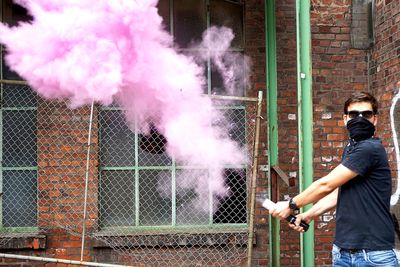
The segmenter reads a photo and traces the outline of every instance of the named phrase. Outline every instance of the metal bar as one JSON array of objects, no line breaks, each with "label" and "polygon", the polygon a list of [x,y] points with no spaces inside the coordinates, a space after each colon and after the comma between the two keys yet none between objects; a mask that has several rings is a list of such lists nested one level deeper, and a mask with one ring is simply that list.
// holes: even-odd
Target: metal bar
[{"label": "metal bar", "polygon": [[229,223],[220,225],[216,224],[211,225],[207,224],[199,225],[182,225],[174,226],[170,225],[150,226],[142,226],[136,227],[132,226],[110,227],[102,227],[101,230],[93,234],[95,236],[126,236],[152,235],[165,235],[173,233],[188,234],[196,234],[219,233],[224,233],[241,232],[248,231],[247,224],[242,223],[240,224]]},{"label": "metal bar", "polygon": [[[161,170],[170,171],[174,170],[174,165],[170,165],[172,166],[152,166],[132,167],[101,167],[100,170],[103,171],[117,171],[130,170],[132,171],[136,169],[141,170]],[[207,169],[207,165],[201,165],[193,166],[195,165],[182,166],[176,165],[175,168],[177,170],[193,170],[191,169],[198,170]],[[242,165],[237,164],[239,165],[224,165],[225,168],[244,168],[248,165],[240,164]],[[23,168],[23,170],[37,170],[37,168],[35,167],[26,167],[28,168]],[[7,167],[7,169],[13,170],[18,169],[15,167]]]},{"label": "metal bar", "polygon": [[92,127],[94,108],[94,101],[92,101],[91,108],[90,118],[89,122],[88,139],[87,149],[86,168],[85,186],[84,199],[84,206],[82,228],[82,235],[81,256],[81,262],[83,259],[84,249],[85,239],[86,229],[87,209],[88,188],[89,173],[90,163],[91,139]]},{"label": "metal bar", "polygon": [[37,109],[37,107],[3,107],[3,110],[6,111],[36,111]]},{"label": "metal bar", "polygon": [[[25,237],[28,235],[30,235],[34,234],[35,238],[37,236],[36,232],[40,231],[38,227],[5,227],[0,230],[1,238],[6,238],[10,237],[13,238],[21,234]],[[0,193],[0,196],[4,195],[2,194],[4,193]]]},{"label": "metal bar", "polygon": [[135,167],[134,169],[135,173],[134,190],[135,216],[135,226],[139,226],[140,224],[140,215],[139,217],[140,203],[139,193],[140,188],[139,177],[140,173],[139,166],[139,134],[137,128],[138,130],[137,119],[135,122],[135,136],[134,134],[135,142]]},{"label": "metal bar", "polygon": [[15,80],[6,80],[0,79],[0,83],[3,84],[19,85],[27,85],[29,84],[25,81]]},{"label": "metal bar", "polygon": [[177,193],[176,186],[177,169],[175,157],[172,157],[172,163],[171,167],[172,167],[171,173],[172,177],[172,204],[173,208],[172,221],[172,225],[175,226],[176,226],[177,219],[177,215],[176,196],[176,191]]},{"label": "metal bar", "polygon": [[174,29],[174,22],[175,24],[174,19],[174,0],[170,0],[169,3],[170,3],[169,8],[169,12],[170,26],[170,30],[171,36],[175,36]]},{"label": "metal bar", "polygon": [[[268,165],[273,166],[278,165],[278,123],[277,90],[277,73],[276,50],[276,31],[275,0],[265,0],[265,16],[266,48],[266,78],[268,94],[267,95],[268,132]],[[280,230],[280,224],[278,219],[269,216],[269,240],[270,248],[269,250],[270,266],[280,266],[280,238],[279,234]],[[277,179],[273,179],[270,169],[268,175],[270,177],[269,182],[269,195],[274,197],[273,201],[278,201],[278,194]]]},{"label": "metal bar", "polygon": [[258,94],[257,113],[255,129],[255,134],[253,151],[252,174],[251,178],[250,197],[250,207],[249,226],[248,249],[247,266],[250,267],[252,266],[253,252],[254,225],[255,207],[255,203],[257,182],[258,158],[260,129],[261,119],[262,104],[263,92],[260,90]]},{"label": "metal bar", "polygon": [[2,170],[19,171],[37,171],[38,169],[37,165],[36,167],[3,167]]},{"label": "metal bar", "polygon": [[[303,185],[303,157],[302,148],[303,144],[302,137],[303,139],[302,125],[301,120],[302,122],[301,101],[302,103],[301,85],[302,87],[301,80],[301,71],[300,40],[300,4],[299,0],[296,0],[296,50],[297,56],[296,54],[297,60],[296,59],[297,67],[297,81],[298,113],[298,150],[299,156],[298,154],[299,160],[299,190]],[[301,234],[300,239],[300,267],[304,267],[304,256],[303,258],[304,252],[303,248],[304,246],[304,238]]]},{"label": "metal bar", "polygon": [[[312,99],[312,87],[311,42],[310,7],[310,0],[296,0],[296,7],[297,57],[298,103],[298,129],[299,136],[298,140],[299,144],[299,190],[302,191],[312,183],[313,179],[313,128],[312,124],[313,120]],[[314,228],[312,222],[308,231],[302,235],[300,239],[301,251],[301,266],[314,267]],[[311,205],[308,205],[301,210],[303,212],[309,209]]]},{"label": "metal bar", "polygon": [[[207,53],[207,96],[211,96],[212,92],[212,82],[211,77],[212,73],[211,68],[211,57],[210,50],[208,49],[206,49],[201,52],[202,53]],[[210,3],[210,0],[205,0],[206,4],[206,28],[209,29],[211,25]]]},{"label": "metal bar", "polygon": [[[0,229],[3,229],[3,177],[3,173],[4,169],[3,164],[3,113],[4,109],[3,105],[4,90],[5,87],[3,82],[0,82],[0,138],[0,170],[0,190],[1,194],[0,199]],[[3,75],[3,63],[4,61],[2,60],[3,54],[3,46],[0,46],[0,81],[2,81]],[[2,10],[2,4],[0,4],[1,12]],[[2,18],[2,11],[0,15]]]},{"label": "metal bar", "polygon": [[209,226],[213,225],[213,213],[214,215],[213,205],[214,201],[213,200],[213,194],[211,192],[210,188],[211,180],[210,182],[211,175],[209,170],[207,171],[207,175],[208,183],[207,181],[208,187],[208,200],[209,208],[208,206],[209,212],[209,217],[208,224]]},{"label": "metal bar", "polygon": [[252,102],[257,102],[258,100],[258,98],[251,97],[247,97],[229,96],[211,95],[204,95],[210,97],[212,99],[229,100],[247,101]]},{"label": "metal bar", "polygon": [[[179,51],[186,52],[192,52],[190,51],[197,52],[204,52],[204,53],[210,50],[206,49],[207,48],[179,48]],[[231,47],[229,49],[230,52],[243,52],[243,48],[239,48]],[[225,1],[227,0],[223,0]],[[217,49],[216,51],[218,51]],[[221,49],[220,51],[222,51]]]},{"label": "metal bar", "polygon": [[[175,165],[170,174],[171,180],[171,196],[172,214],[172,226],[176,226],[177,220],[177,215],[176,196],[176,170]],[[173,164],[175,164],[175,162],[173,159]]]},{"label": "metal bar", "polygon": [[122,265],[110,264],[100,263],[81,261],[73,260],[59,259],[43,257],[29,256],[24,255],[10,254],[0,253],[0,257],[2,258],[21,259],[26,260],[39,261],[55,263],[61,263],[79,265],[91,266],[106,267],[123,267],[128,265]]}]

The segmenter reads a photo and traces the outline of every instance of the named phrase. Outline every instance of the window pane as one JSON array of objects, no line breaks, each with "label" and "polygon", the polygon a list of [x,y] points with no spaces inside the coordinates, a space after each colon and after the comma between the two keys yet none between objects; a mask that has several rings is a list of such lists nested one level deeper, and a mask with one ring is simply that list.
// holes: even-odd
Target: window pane
[{"label": "window pane", "polygon": [[139,180],[140,188],[139,186],[140,206],[140,225],[172,225],[172,206],[171,173],[170,171],[148,170],[139,171]]},{"label": "window pane", "polygon": [[230,138],[238,143],[238,144],[243,146],[246,145],[246,127],[245,110],[243,109],[229,109],[225,111],[225,114],[229,122],[229,128],[228,126]]},{"label": "window pane", "polygon": [[164,28],[166,31],[170,32],[170,0],[159,0],[157,7],[158,7],[158,11],[159,15],[163,18],[163,22]]},{"label": "window pane", "polygon": [[37,176],[36,171],[3,171],[3,227],[33,227],[37,225]]},{"label": "window pane", "polygon": [[247,205],[246,178],[246,171],[238,169],[226,169],[225,173],[226,179],[226,185],[229,189],[229,195],[226,197],[221,199],[221,203],[217,210],[214,214],[213,219],[214,223],[247,223],[247,215],[246,211]]},{"label": "window pane", "polygon": [[148,135],[144,135],[140,134],[139,137],[139,166],[158,166],[171,165],[172,161],[165,151],[167,142],[165,137],[158,132],[154,126],[150,125],[150,132]]},{"label": "window pane", "polygon": [[2,139],[3,145],[3,167],[29,167],[37,165],[36,146],[37,139],[36,138],[36,110],[23,111],[25,110],[15,111],[4,110],[3,113],[3,135]]},{"label": "window pane", "polygon": [[110,226],[131,226],[135,224],[135,207],[134,203],[135,195],[135,171],[102,171],[100,181],[100,214],[101,226],[105,227]]},{"label": "window pane", "polygon": [[243,31],[243,4],[237,4],[223,0],[211,0],[210,7],[211,5],[210,12],[210,17],[211,25],[224,26],[228,27],[232,29],[235,36],[232,42],[232,47],[237,48],[244,48]]},{"label": "window pane", "polygon": [[205,175],[207,175],[207,170],[178,170],[176,173],[176,216],[178,225],[203,225],[209,223],[210,213],[209,205],[210,206],[208,186],[206,185],[201,187],[203,192],[196,192],[195,188],[197,187],[197,191],[199,190],[199,186],[206,179]]},{"label": "window pane", "polygon": [[124,116],[120,110],[104,110],[100,112],[100,136],[101,140],[100,144],[101,154],[101,166],[111,166],[115,167],[124,166],[135,166],[135,153],[134,146],[135,142],[134,133],[128,127]]},{"label": "window pane", "polygon": [[[218,207],[212,207],[212,203],[208,192],[199,193],[198,186],[195,190],[196,185],[201,184],[204,174],[208,170],[182,170],[178,168],[173,172],[174,165],[172,159],[165,153],[166,139],[153,127],[148,135],[130,133],[122,114],[116,111],[105,110],[100,113],[101,145],[101,162],[104,167],[129,167],[139,171],[139,184],[137,189],[140,195],[135,197],[134,182],[134,170],[128,171],[130,174],[121,175],[122,171],[103,171],[101,179],[101,214],[102,226],[135,225],[135,220],[139,222],[139,226],[151,226],[172,225],[174,217],[178,226],[189,225],[207,225],[211,223],[246,223],[246,175],[244,170],[234,169],[226,170],[227,184],[233,194],[223,199]],[[209,21],[213,25],[222,25],[232,28],[236,36],[233,43],[233,49],[243,49],[243,5],[234,1],[210,0],[160,0],[157,5],[159,14],[163,17],[165,27],[169,32],[171,25],[176,43],[182,48],[189,48],[191,43],[200,41]],[[230,137],[242,145],[246,145],[245,109],[235,108],[242,103],[229,103],[229,109],[225,110],[228,120]],[[211,63],[210,93],[205,85],[205,93],[243,96],[245,94],[242,80],[234,81],[234,92],[227,92],[220,75]],[[232,63],[240,65],[244,63],[239,56]],[[118,194],[128,186],[129,193]],[[127,211],[115,214],[116,209]],[[139,205],[139,210],[134,210],[135,205]],[[126,217],[121,222],[117,219],[121,217]],[[126,185],[126,179],[133,184]],[[140,203],[133,203],[137,197]],[[206,77],[208,69],[204,68]],[[210,209],[216,210],[214,215]],[[122,182],[126,186],[119,186]],[[140,217],[135,219],[135,214]]]},{"label": "window pane", "polygon": [[14,4],[12,0],[4,0],[3,7],[3,21],[9,25],[14,26],[18,25],[18,22],[28,22],[33,20],[32,16],[30,16],[25,8],[19,5],[15,4]]},{"label": "window pane", "polygon": [[185,48],[189,46],[192,41],[197,42],[201,41],[202,34],[206,28],[206,1],[200,0],[174,0],[174,35],[176,41],[180,47]]},{"label": "window pane", "polygon": [[[215,64],[211,64],[211,86],[212,94],[223,95],[245,96],[244,79],[243,72],[237,72],[233,80],[230,80],[228,85],[224,85],[224,80]],[[225,57],[225,61],[230,65],[235,66],[235,68],[241,70],[245,70],[245,66],[244,57],[238,52],[233,52],[229,54],[229,55]],[[236,56],[232,53],[237,53]],[[228,62],[229,59],[232,62]]]},{"label": "window pane", "polygon": [[[3,0],[1,4],[2,4],[2,21],[11,26],[16,26],[20,22],[24,21],[25,22],[32,21],[33,19],[27,12],[27,10],[20,5],[14,4],[12,0]],[[22,78],[17,74],[9,69],[9,67],[5,64],[4,57],[5,53],[3,50],[2,56],[1,54],[3,67],[2,70],[2,79],[11,80],[22,80]]]},{"label": "window pane", "polygon": [[4,84],[3,87],[3,101],[2,103],[4,108],[8,108],[11,107],[15,108],[22,107],[36,107],[37,105],[37,96],[35,92],[27,85],[18,85]]},{"label": "window pane", "polygon": [[224,83],[223,78],[219,72],[217,67],[213,64],[211,64],[211,90],[212,94],[223,95],[227,95],[226,89]]},{"label": "window pane", "polygon": [[6,53],[4,50],[2,53],[2,75],[3,79],[8,80],[22,80],[22,79],[16,72],[12,71],[9,67],[5,62],[5,57]]}]

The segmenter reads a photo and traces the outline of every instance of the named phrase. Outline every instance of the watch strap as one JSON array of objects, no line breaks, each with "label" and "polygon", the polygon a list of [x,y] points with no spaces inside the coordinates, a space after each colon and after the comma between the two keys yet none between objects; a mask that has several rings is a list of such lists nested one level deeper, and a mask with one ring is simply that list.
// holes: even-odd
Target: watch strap
[{"label": "watch strap", "polygon": [[289,207],[290,209],[295,211],[299,210],[299,208],[293,199],[294,198],[290,198],[289,203]]}]

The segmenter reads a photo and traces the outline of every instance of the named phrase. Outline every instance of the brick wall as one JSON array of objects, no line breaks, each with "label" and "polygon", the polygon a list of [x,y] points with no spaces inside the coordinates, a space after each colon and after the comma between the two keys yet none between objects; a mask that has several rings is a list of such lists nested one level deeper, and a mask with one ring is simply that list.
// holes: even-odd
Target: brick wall
[{"label": "brick wall", "polygon": [[[373,93],[377,96],[380,106],[379,120],[377,129],[379,134],[388,153],[392,171],[393,183],[393,192],[398,186],[399,171],[396,164],[400,159],[396,157],[393,140],[393,133],[390,126],[391,121],[390,116],[390,108],[392,104],[392,100],[400,91],[400,29],[399,25],[400,21],[400,1],[378,0],[376,4],[375,33],[375,44],[372,50],[370,69]],[[398,102],[394,114],[395,124],[397,129],[398,141],[400,136],[399,128],[400,106]],[[392,211],[399,221],[400,215],[400,206],[398,202],[392,207]],[[396,239],[396,249],[400,248],[399,237],[397,234]]]},{"label": "brick wall", "polygon": [[[351,15],[351,1],[313,1],[311,13],[312,40],[313,80],[314,130],[314,170],[316,178],[323,176],[339,162],[344,143],[347,137],[342,121],[343,103],[354,90],[367,90],[367,51],[352,48],[350,43]],[[284,172],[290,176],[298,177],[297,116],[296,44],[295,0],[276,1],[277,58],[278,70],[278,110],[279,144],[279,165]],[[255,5],[259,8],[263,4],[259,1],[246,1],[246,38],[247,44],[246,53],[250,55],[255,63],[253,77],[253,88],[260,88],[265,79],[260,69],[264,69],[264,65],[260,65],[265,56],[262,46],[262,19],[263,14],[252,9]],[[330,252],[334,228],[333,213],[327,213],[316,221],[315,253],[317,266],[331,266]],[[281,223],[281,266],[300,266],[299,241],[299,234],[289,229],[286,223]],[[285,187],[281,182],[280,193],[280,199],[298,194],[298,181],[294,187]],[[257,245],[254,262],[258,267],[268,263],[264,258],[268,252]],[[260,209],[257,229],[264,229],[265,213]],[[264,240],[262,244],[267,244],[267,234],[258,230],[257,235],[257,241]],[[258,192],[263,192],[266,188],[259,184]],[[254,22],[253,17],[261,18]]]},{"label": "brick wall", "polygon": [[[372,50],[372,56],[369,63],[369,50],[353,48],[351,44],[351,1],[312,1],[311,17],[312,45],[314,125],[314,175],[316,179],[326,174],[339,163],[340,158],[347,135],[342,123],[343,103],[353,91],[370,91],[375,94],[379,101],[381,110],[378,132],[388,150],[393,171],[396,165],[389,119],[389,111],[392,98],[399,89],[399,73],[400,37],[398,23],[400,19],[400,3],[396,1],[377,1],[377,6],[375,22],[375,45]],[[296,97],[295,28],[294,23],[295,1],[277,1],[277,8],[278,85],[279,121],[279,160],[281,168],[289,174],[297,171],[297,114]],[[316,266],[331,266],[330,252],[334,231],[334,213],[327,213],[315,221],[315,259]],[[290,231],[286,226],[282,224],[281,243],[281,262],[283,266],[299,266],[298,235]],[[287,196],[297,194],[298,186],[294,188],[281,188],[281,199]],[[370,65],[370,75],[367,70]],[[363,27],[361,21],[358,26]]]},{"label": "brick wall", "polygon": [[[312,5],[311,15],[312,35],[314,130],[314,170],[315,178],[321,177],[338,164],[347,135],[343,127],[342,116],[343,103],[354,90],[368,90],[368,50],[355,49],[351,47],[351,0],[337,0],[333,1],[315,0]],[[298,176],[297,127],[296,37],[295,27],[295,0],[282,0],[276,2],[278,85],[279,143],[279,166],[290,176]],[[400,30],[398,25],[400,21],[400,5],[398,1],[376,0],[375,45],[372,50],[370,65],[371,81],[371,89],[381,101],[381,115],[378,132],[384,138],[384,142],[389,148],[391,164],[395,168],[395,161],[388,116],[391,100],[400,87],[399,80]],[[246,54],[252,58],[253,67],[250,96],[256,96],[259,89],[265,92],[265,59],[264,0],[247,0],[245,11]],[[59,229],[49,233],[47,237],[47,249],[28,250],[24,252],[32,255],[70,259],[79,259],[81,238],[70,235],[67,231]],[[315,222],[315,248],[316,266],[331,266],[330,252],[334,228],[334,214],[328,213]],[[254,251],[254,266],[268,266],[269,258],[268,218],[267,211],[258,205],[255,222],[256,244]],[[300,266],[299,241],[299,234],[289,229],[285,223],[281,224],[281,266]],[[92,260],[102,262],[129,262],[110,248],[93,248],[93,242],[89,240],[85,260]],[[267,140],[266,129],[267,121],[263,119],[261,132],[259,165],[267,165],[266,153]],[[266,194],[268,182],[266,172],[260,171],[258,175],[257,194]],[[290,195],[295,195],[298,191],[298,183],[293,187],[286,187],[282,185],[280,198]],[[49,210],[43,204],[43,208],[40,212],[45,215]],[[49,214],[47,218],[52,219],[55,214]],[[266,113],[264,105],[263,111],[264,117]],[[6,252],[15,253],[15,250]]]},{"label": "brick wall", "polygon": [[[296,28],[295,1],[276,1],[276,21],[277,51],[278,83],[278,132],[279,139],[278,143],[279,155],[279,167],[288,174],[292,172],[292,176],[297,176],[298,164],[298,160],[297,145],[298,141],[297,137],[298,133],[297,108],[297,90],[296,35]],[[281,264],[284,266],[300,266],[299,249],[299,234],[288,227],[287,223],[281,222]],[[281,194],[279,198],[282,200],[285,196],[294,195],[298,192],[298,183],[296,178],[296,186],[287,188],[281,183],[280,190]]]},{"label": "brick wall", "polygon": [[[367,64],[366,59],[367,51],[351,48],[351,1],[335,1],[331,4],[324,1],[314,1],[312,15],[313,71],[314,131],[314,180],[325,175],[340,162],[343,148],[347,138],[347,133],[342,120],[344,102],[353,91],[368,91]],[[334,212],[329,212],[315,221],[315,259],[316,266],[331,266],[330,250],[333,239],[335,222],[334,217]]]},{"label": "brick wall", "polygon": [[[2,253],[19,254],[70,260],[81,260],[81,247],[82,241],[79,233],[82,232],[83,209],[85,184],[82,180],[86,173],[87,133],[90,114],[90,108],[84,108],[72,110],[61,104],[50,103],[46,101],[39,101],[37,122],[38,168],[38,225],[41,232],[28,238],[22,237],[1,245]],[[92,232],[97,220],[97,208],[98,176],[97,169],[98,161],[96,157],[98,141],[97,112],[94,117],[90,164],[95,167],[90,169],[87,208],[87,214],[88,218],[86,228],[88,232]],[[2,258],[0,264],[5,263],[18,266],[68,266],[65,264],[53,264],[31,261],[7,259]],[[95,259],[96,251],[92,246],[92,242],[89,238],[85,244],[83,261],[89,261]],[[114,262],[111,257],[109,261]]]},{"label": "brick wall", "polygon": [[[26,240],[22,240],[24,251],[20,251],[21,246],[16,245],[13,250],[3,250],[3,252],[73,260],[80,260],[81,239],[79,235],[81,231],[82,209],[84,186],[81,178],[85,176],[86,158],[86,139],[87,127],[62,131],[67,127],[77,125],[76,120],[88,121],[88,108],[81,114],[72,114],[65,108],[47,106],[43,103],[38,109],[38,143],[39,149],[38,160],[39,170],[38,187],[40,196],[38,200],[39,210],[39,227],[46,229],[45,238],[40,239],[42,245],[35,249],[30,249],[35,246],[33,238],[27,245]],[[246,7],[246,52],[252,57],[253,69],[251,90],[248,95],[256,97],[259,90],[265,91],[265,47],[264,20],[263,1],[250,1]],[[88,238],[85,244],[84,261],[91,261],[126,264],[130,263],[129,259],[120,255],[116,250]],[[255,266],[268,266],[268,242],[267,211],[260,208],[257,212],[256,227],[256,241],[257,245],[254,252]],[[98,174],[96,168],[98,164],[97,159],[92,159],[91,166],[95,166],[89,176],[90,181],[89,195],[94,197],[89,200],[88,215],[92,222],[96,222],[98,218],[97,208]],[[191,262],[197,261],[201,265],[202,259],[209,259],[209,255],[219,249],[211,247],[203,249],[192,246],[188,257],[198,252],[197,256],[192,256]],[[263,120],[261,139],[259,165],[266,165],[266,121]],[[155,247],[142,249],[142,253],[154,254],[155,260],[159,257],[175,257],[173,253],[157,253],[157,249],[166,252],[167,248],[159,248]],[[265,172],[260,172],[258,179],[258,192],[265,193],[267,189],[267,178]],[[0,259],[4,262],[20,262],[29,266],[35,262]],[[46,264],[38,262],[38,266],[68,266],[63,264]],[[96,150],[97,136],[92,136],[92,149]],[[232,263],[233,259],[220,259],[218,264],[224,267],[224,260]],[[94,226],[89,224],[87,230],[91,231]],[[266,117],[265,104],[263,110],[263,117]],[[97,126],[95,122],[94,133],[98,132]],[[67,162],[70,158],[73,154],[73,161]],[[239,245],[244,251],[246,246]],[[99,155],[95,150],[93,155]],[[78,235],[71,235],[72,231]],[[73,202],[63,203],[68,200]],[[97,114],[93,117],[97,119]]]},{"label": "brick wall", "polygon": [[[314,112],[313,116],[314,126],[314,180],[326,174],[339,163],[344,143],[348,135],[343,127],[342,117],[344,100],[354,91],[368,90],[367,67],[367,51],[351,48],[351,1],[312,1],[311,16],[313,80],[313,102]],[[277,1],[277,34],[278,62],[279,139],[279,160],[281,168],[288,173],[297,173],[298,168],[297,135],[297,92],[296,69],[295,1]],[[315,221],[315,260],[316,266],[331,266],[330,250],[334,232],[334,218],[332,213],[327,213]],[[281,261],[283,266],[300,266],[299,241],[299,235],[290,230],[284,223],[281,227]],[[287,188],[281,188],[281,198],[295,195],[298,191],[298,182],[295,187]]]},{"label": "brick wall", "polygon": [[400,86],[400,25],[400,1],[378,0],[376,4],[375,33],[375,44],[372,50],[370,74],[371,72],[372,86],[373,92],[377,97],[380,103],[380,110],[378,131],[383,140],[385,146],[387,146],[393,172],[392,176],[397,178],[396,167],[396,160],[393,147],[392,134],[390,126],[389,112],[393,97],[399,92]]},{"label": "brick wall", "polygon": [[[252,63],[251,84],[247,95],[256,96],[260,90],[264,92],[264,99],[266,99],[266,80],[265,71],[266,73],[265,39],[264,0],[250,0],[245,2],[245,52],[251,59]],[[253,262],[254,266],[268,266],[269,250],[268,225],[268,213],[266,209],[260,207],[258,202],[255,217],[255,231],[256,243],[253,254]],[[268,191],[268,184],[267,173],[264,171],[268,164],[266,155],[267,151],[267,133],[266,106],[264,101],[262,112],[263,119],[261,121],[260,142],[258,164],[260,166],[257,179],[257,195],[264,196]]]}]

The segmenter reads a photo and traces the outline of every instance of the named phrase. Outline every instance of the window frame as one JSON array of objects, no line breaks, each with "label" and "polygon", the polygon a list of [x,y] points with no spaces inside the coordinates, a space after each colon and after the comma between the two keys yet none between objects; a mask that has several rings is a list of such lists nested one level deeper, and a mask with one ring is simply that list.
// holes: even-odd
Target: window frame
[{"label": "window frame", "polygon": [[[120,167],[104,166],[101,161],[101,155],[99,158],[99,214],[98,218],[99,222],[99,232],[105,232],[112,231],[116,229],[121,229],[133,232],[146,232],[151,231],[152,233],[163,232],[168,230],[179,231],[186,231],[189,229],[193,229],[210,231],[212,229],[219,231],[229,229],[233,231],[248,229],[248,221],[245,223],[213,223],[212,196],[210,196],[209,209],[209,216],[207,224],[188,224],[186,225],[176,224],[176,195],[174,191],[176,186],[176,172],[180,170],[189,169],[194,169],[189,166],[178,166],[173,158],[170,165],[154,166],[139,166],[139,133],[134,132],[134,161],[132,165]],[[102,222],[101,208],[100,204],[103,171],[131,171],[135,173],[134,182],[134,194],[132,197],[134,200],[134,225],[126,226],[104,226],[104,222]],[[171,206],[172,218],[171,225],[140,225],[140,208],[139,189],[140,185],[139,178],[139,172],[148,170],[167,171],[171,172],[172,202]],[[241,1],[236,1],[222,0],[226,2],[241,6],[243,11],[242,18],[242,41],[243,47],[239,48],[232,48],[228,50],[231,52],[237,52],[244,53],[244,5]],[[174,0],[167,0],[169,3],[169,32],[174,36]],[[246,106],[241,104],[234,106],[221,106],[220,109],[227,109],[231,110],[236,109],[243,110],[245,118],[245,140],[247,140],[248,130],[248,122],[246,119]],[[212,81],[211,72],[212,63],[208,59],[206,68],[207,76],[207,95],[212,95]],[[206,4],[205,17],[206,15],[206,29],[210,28],[210,23],[211,13],[210,8],[212,0],[203,0]],[[99,116],[101,112],[114,111],[118,111],[123,112],[121,108],[110,106],[112,107],[100,107]],[[99,142],[101,147],[103,138],[101,134],[101,119],[99,118]],[[248,170],[248,165],[241,166],[226,166],[232,168]],[[178,51],[184,53],[194,51],[190,48],[179,48]],[[246,203],[246,210],[248,214],[248,203]],[[242,93],[246,96],[245,87]],[[246,173],[246,180],[249,175],[249,173]],[[246,192],[249,190],[246,187]]]},{"label": "window frame", "polygon": [[[4,65],[4,52],[6,51],[3,45],[0,45],[0,102],[1,100],[0,107],[0,234],[29,233],[34,233],[38,232],[39,228],[38,224],[39,206],[38,181],[38,167],[37,160],[35,166],[24,166],[4,167],[2,163],[3,161],[3,133],[4,135],[3,129],[4,127],[3,114],[4,111],[35,111],[35,117],[37,120],[37,100],[35,106],[11,107],[4,107],[3,103],[3,99],[5,86],[5,82],[16,85],[26,86],[26,82],[19,80],[5,80],[4,77],[5,66]],[[3,227],[3,171],[32,171],[36,172],[35,178],[36,180],[36,219],[34,223],[36,226],[23,227],[15,226],[7,227]],[[0,21],[5,21],[5,13],[8,9],[4,6],[11,3],[8,1],[2,1],[0,4]],[[36,159],[37,157],[37,130],[36,132],[35,138],[36,142]]]},{"label": "window frame", "polygon": [[[106,166],[102,165],[101,156],[99,158],[99,198],[101,198],[102,193],[102,183],[101,181],[104,171],[130,171],[134,172],[134,194],[133,196],[135,208],[134,225],[126,226],[102,226],[100,199],[99,202],[99,229],[103,231],[108,231],[114,229],[130,229],[136,232],[152,230],[157,231],[157,230],[178,229],[211,229],[218,229],[230,227],[230,228],[234,229],[247,227],[247,223],[213,223],[212,195],[209,196],[209,204],[208,224],[177,224],[176,217],[177,210],[176,207],[176,172],[183,170],[196,170],[201,168],[193,166],[178,165],[172,157],[170,165],[150,166],[140,166],[139,161],[139,134],[136,130],[134,133],[134,163],[130,166]],[[171,173],[171,188],[172,192],[171,205],[172,219],[170,225],[140,225],[140,191],[139,172],[141,171],[167,171]],[[123,112],[122,109],[114,107],[100,107],[99,117],[102,111],[118,111]],[[245,113],[245,106],[229,106],[227,107],[221,107],[221,109],[238,110],[243,110]],[[247,170],[249,165],[241,165],[239,166],[226,166],[226,168],[239,169]],[[99,118],[99,136],[100,148],[101,146],[103,138],[101,132],[101,118]],[[247,124],[245,121],[245,140],[247,140]],[[246,180],[247,178],[248,174],[246,174]]]}]

